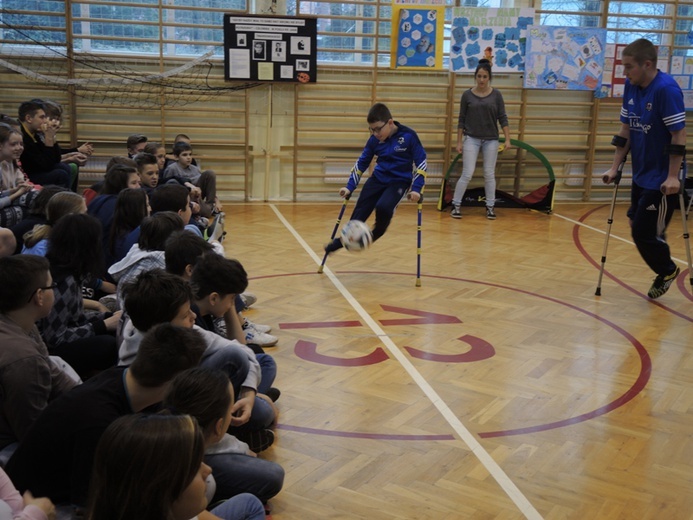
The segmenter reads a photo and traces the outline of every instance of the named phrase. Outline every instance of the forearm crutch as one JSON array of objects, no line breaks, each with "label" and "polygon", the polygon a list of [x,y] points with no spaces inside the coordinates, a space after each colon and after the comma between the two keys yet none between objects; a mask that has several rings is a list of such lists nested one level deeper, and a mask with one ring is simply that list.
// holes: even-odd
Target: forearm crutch
[{"label": "forearm crutch", "polygon": [[689,283],[693,291],[693,263],[691,253],[690,239],[687,220],[687,212],[685,207],[684,190],[685,181],[686,177],[685,172],[685,154],[681,160],[680,175],[679,205],[682,218],[682,222],[683,236],[685,244],[687,259],[689,279]]},{"label": "forearm crutch", "polygon": [[422,242],[422,219],[423,197],[422,193],[417,204],[417,261],[416,284],[415,282],[416,287],[421,287],[421,264]]},{"label": "forearm crutch", "polygon": [[[342,218],[351,195],[351,193],[345,197],[331,235],[330,242],[333,241],[337,233]],[[329,253],[326,251],[323,257],[321,264],[318,269],[318,273],[323,273],[324,266],[328,257]]]},{"label": "forearm crutch", "polygon": [[[619,186],[623,170],[628,154],[628,149],[626,152],[617,169],[617,173],[614,179],[615,186],[613,191],[609,217],[607,221],[607,227],[601,260],[601,265],[595,295],[597,296],[601,296],[601,286],[606,260],[608,246],[614,214]],[[618,147],[626,146],[627,140],[620,136],[614,136],[611,144]]]}]

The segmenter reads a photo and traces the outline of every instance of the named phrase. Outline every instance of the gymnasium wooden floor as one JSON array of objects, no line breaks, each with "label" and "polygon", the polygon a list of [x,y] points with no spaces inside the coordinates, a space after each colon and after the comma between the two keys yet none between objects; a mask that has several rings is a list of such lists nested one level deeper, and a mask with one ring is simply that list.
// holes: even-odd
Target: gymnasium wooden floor
[{"label": "gymnasium wooden floor", "polygon": [[665,296],[653,302],[645,295],[653,277],[630,241],[624,205],[617,206],[600,298],[595,295],[609,206],[558,203],[552,215],[516,209],[499,209],[497,221],[487,221],[482,208],[465,208],[459,222],[427,205],[423,213],[422,287],[416,287],[416,205],[402,203],[387,234],[363,254],[340,251],[330,257],[323,275],[316,272],[341,204],[227,204],[227,254],[241,260],[251,276],[250,290],[260,298],[247,315],[253,321],[272,325],[281,342],[267,351],[277,359],[280,415],[275,446],[261,455],[282,464],[287,473],[283,491],[271,501],[274,520],[363,519],[693,519],[693,298],[689,284],[680,213],[675,213],[667,236],[683,273]]}]

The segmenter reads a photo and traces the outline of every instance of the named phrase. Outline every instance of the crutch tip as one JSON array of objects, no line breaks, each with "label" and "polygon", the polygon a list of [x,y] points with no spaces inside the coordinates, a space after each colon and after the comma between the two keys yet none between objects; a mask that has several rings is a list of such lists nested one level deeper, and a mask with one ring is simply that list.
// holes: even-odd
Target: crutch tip
[{"label": "crutch tip", "polygon": [[322,265],[318,267],[318,271],[317,272],[318,274],[322,274],[323,272],[323,267]]},{"label": "crutch tip", "polygon": [[418,279],[417,278],[415,286],[417,287],[421,287],[421,281],[422,280]]},{"label": "crutch tip", "polygon": [[601,296],[601,288],[597,288],[595,292],[596,297],[597,296]]}]

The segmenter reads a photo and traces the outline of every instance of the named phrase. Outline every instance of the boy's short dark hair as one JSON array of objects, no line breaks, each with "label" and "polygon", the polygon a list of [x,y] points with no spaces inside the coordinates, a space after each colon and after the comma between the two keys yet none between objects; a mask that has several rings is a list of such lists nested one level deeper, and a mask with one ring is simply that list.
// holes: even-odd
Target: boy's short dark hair
[{"label": "boy's short dark hair", "polygon": [[643,65],[645,61],[651,61],[656,68],[657,63],[657,50],[653,43],[649,40],[644,38],[640,38],[632,42],[625,47],[622,52],[622,55],[631,57],[639,65]]},{"label": "boy's short dark hair", "polygon": [[182,141],[177,141],[173,146],[173,150],[172,148],[173,154],[174,156],[178,156],[185,151],[192,151],[192,147],[188,142]]},{"label": "boy's short dark hair", "polygon": [[205,341],[201,334],[196,330],[183,327],[177,327],[167,323],[154,327],[145,334],[140,343],[135,359],[129,369],[138,383],[145,387],[151,388],[158,387],[172,380],[179,372],[198,366],[206,347]]},{"label": "boy's short dark hair", "polygon": [[150,193],[150,204],[153,213],[165,211],[171,211],[175,212],[187,210],[189,193],[186,187],[176,183],[164,184],[159,186]]},{"label": "boy's short dark hair", "polygon": [[124,165],[132,168],[136,168],[136,163],[131,158],[123,156],[113,156],[108,162],[106,166],[106,172],[108,172],[113,166],[118,165]]},{"label": "boy's short dark hair", "polygon": [[40,110],[44,110],[43,103],[39,100],[29,100],[21,103],[18,109],[18,117],[20,122],[24,122],[27,115],[28,116],[33,117]]},{"label": "boy's short dark hair", "polygon": [[156,152],[157,152],[159,148],[160,148],[164,146],[162,144],[158,142],[148,141],[143,151],[144,152],[156,156]]},{"label": "boy's short dark hair", "polygon": [[367,116],[367,123],[388,122],[392,117],[391,112],[385,104],[381,103],[375,103],[370,109]]},{"label": "boy's short dark hair", "polygon": [[169,211],[163,211],[144,218],[140,226],[140,235],[138,239],[138,245],[141,250],[146,251],[164,251],[166,242],[173,232],[183,230],[184,226],[182,218],[176,213]]},{"label": "boy's short dark hair", "polygon": [[201,257],[205,254],[213,251],[213,246],[201,237],[189,231],[183,230],[170,236],[165,245],[165,254],[166,270],[171,273],[181,276],[184,274],[186,266],[190,265],[194,266]]},{"label": "boy's short dark hair", "polygon": [[136,154],[133,158],[137,166],[138,171],[142,172],[142,170],[145,165],[158,165],[157,159],[155,155],[147,152],[143,152]]},{"label": "boy's short dark hair", "polygon": [[134,281],[126,284],[124,288],[124,307],[135,328],[141,332],[146,332],[156,325],[169,322],[176,317],[181,307],[187,302],[192,302],[193,297],[192,290],[187,282],[180,277],[159,269],[155,269],[141,273]]},{"label": "boy's short dark hair", "polygon": [[0,258],[0,301],[0,313],[6,313],[20,309],[27,305],[36,290],[47,282],[50,265],[45,257],[32,255],[17,255]]},{"label": "boy's short dark hair", "polygon": [[133,134],[128,137],[126,142],[127,144],[127,148],[132,148],[136,146],[138,144],[145,142],[149,141],[148,140],[147,136],[146,136],[142,134]]},{"label": "boy's short dark hair", "polygon": [[248,279],[247,274],[242,265],[236,260],[225,258],[215,252],[205,254],[201,259],[199,259],[192,272],[191,281],[191,285],[196,298],[199,299],[203,298],[214,292],[216,292],[223,296],[230,294],[240,294],[248,287]]},{"label": "boy's short dark hair", "polygon": [[48,118],[53,119],[62,119],[63,110],[62,106],[58,103],[48,99],[44,99],[42,102],[43,108]]}]

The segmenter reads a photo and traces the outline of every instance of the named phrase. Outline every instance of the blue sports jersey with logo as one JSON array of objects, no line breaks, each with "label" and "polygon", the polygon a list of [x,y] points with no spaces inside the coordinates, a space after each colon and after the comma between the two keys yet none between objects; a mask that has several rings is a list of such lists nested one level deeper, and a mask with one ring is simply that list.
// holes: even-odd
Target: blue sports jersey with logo
[{"label": "blue sports jersey with logo", "polygon": [[633,181],[642,188],[658,190],[668,175],[669,155],[663,152],[665,146],[671,143],[671,132],[685,128],[685,107],[681,88],[672,77],[659,70],[653,81],[645,88],[634,86],[626,79],[620,118],[621,122],[630,126],[630,149],[633,167]]}]

